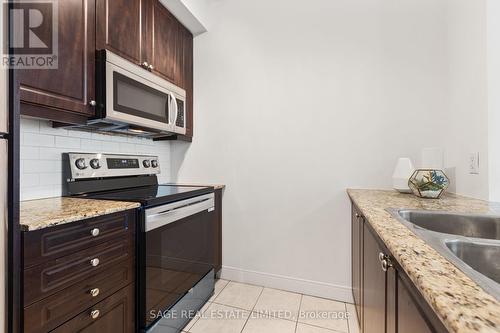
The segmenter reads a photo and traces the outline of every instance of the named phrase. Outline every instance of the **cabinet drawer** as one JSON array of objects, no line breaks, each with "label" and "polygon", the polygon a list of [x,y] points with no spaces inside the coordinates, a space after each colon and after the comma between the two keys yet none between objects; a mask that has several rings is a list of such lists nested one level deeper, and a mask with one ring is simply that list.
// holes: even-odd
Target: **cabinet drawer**
[{"label": "cabinet drawer", "polygon": [[117,237],[125,238],[128,234],[133,234],[135,230],[135,210],[129,210],[69,224],[33,231],[23,233],[24,265],[25,269],[49,260],[64,256],[96,245]]},{"label": "cabinet drawer", "polygon": [[134,283],[122,289],[111,296],[91,307],[51,332],[60,333],[76,332],[83,333],[105,333],[109,332],[116,333],[133,333],[135,324],[135,307],[134,294],[135,296]]},{"label": "cabinet drawer", "polygon": [[[57,327],[78,314],[128,285],[134,281],[135,274],[134,265],[134,259],[123,261],[109,269],[72,286],[66,288],[49,297],[24,308],[24,328],[26,333],[37,333],[46,332]],[[94,290],[94,296],[90,291]],[[95,294],[98,289],[98,295]]]},{"label": "cabinet drawer", "polygon": [[[24,306],[28,306],[32,303],[55,293],[78,282],[82,283],[91,276],[109,269],[114,265],[124,260],[130,259],[134,257],[134,251],[133,240],[129,237],[122,239],[116,239],[76,253],[71,255],[49,261],[31,268],[24,271]],[[98,263],[95,261],[91,263],[93,259],[98,259]]]}]

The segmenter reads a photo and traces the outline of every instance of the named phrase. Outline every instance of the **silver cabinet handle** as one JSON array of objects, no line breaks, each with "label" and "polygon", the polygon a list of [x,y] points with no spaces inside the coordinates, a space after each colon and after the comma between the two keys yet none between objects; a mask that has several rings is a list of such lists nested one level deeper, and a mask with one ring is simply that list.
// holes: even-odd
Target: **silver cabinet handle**
[{"label": "silver cabinet handle", "polygon": [[100,311],[96,309],[97,310],[92,310],[90,314],[91,318],[93,319],[97,319],[99,317],[100,313]]},{"label": "silver cabinet handle", "polygon": [[93,258],[95,259],[90,260],[91,265],[94,267],[98,266],[99,264],[99,259],[97,258]]},{"label": "silver cabinet handle", "polygon": [[148,68],[149,71],[152,71],[154,69],[153,65],[149,65]]},{"label": "silver cabinet handle", "polygon": [[388,272],[386,271],[390,268],[394,266],[393,265],[391,261],[389,260],[391,259],[384,259],[381,264],[382,265],[382,269],[384,272]]},{"label": "silver cabinet handle", "polygon": [[90,290],[90,293],[92,297],[94,297],[98,296],[100,292],[99,288],[94,288]]},{"label": "silver cabinet handle", "polygon": [[380,252],[378,256],[379,260],[380,261],[382,262],[386,257],[386,255],[384,253]]},{"label": "silver cabinet handle", "polygon": [[91,235],[94,237],[98,236],[100,234],[100,230],[97,228],[95,228],[91,230]]},{"label": "silver cabinet handle", "polygon": [[142,65],[143,68],[147,69],[149,65],[148,62],[143,62]]},{"label": "silver cabinet handle", "polygon": [[95,100],[91,100],[89,103],[90,106],[95,107],[97,104]]}]

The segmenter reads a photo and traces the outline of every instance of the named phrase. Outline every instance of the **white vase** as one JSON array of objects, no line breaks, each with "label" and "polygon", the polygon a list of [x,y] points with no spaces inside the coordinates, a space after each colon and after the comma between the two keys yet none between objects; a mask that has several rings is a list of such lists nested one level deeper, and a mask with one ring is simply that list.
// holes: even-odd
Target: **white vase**
[{"label": "white vase", "polygon": [[397,191],[403,193],[411,193],[411,189],[408,186],[408,181],[411,176],[415,170],[412,161],[408,158],[399,158],[394,171],[392,179],[393,179],[393,188]]}]

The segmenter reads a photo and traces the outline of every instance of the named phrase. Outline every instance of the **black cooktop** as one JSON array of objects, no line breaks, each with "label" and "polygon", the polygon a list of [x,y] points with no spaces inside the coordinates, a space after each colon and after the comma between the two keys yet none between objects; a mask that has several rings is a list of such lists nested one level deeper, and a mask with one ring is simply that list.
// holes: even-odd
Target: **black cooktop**
[{"label": "black cooktop", "polygon": [[155,185],[151,186],[137,187],[118,190],[94,193],[90,193],[83,195],[85,198],[124,201],[139,202],[144,206],[155,206],[169,203],[205,194],[211,193],[214,191],[214,187],[191,186],[165,185]]}]

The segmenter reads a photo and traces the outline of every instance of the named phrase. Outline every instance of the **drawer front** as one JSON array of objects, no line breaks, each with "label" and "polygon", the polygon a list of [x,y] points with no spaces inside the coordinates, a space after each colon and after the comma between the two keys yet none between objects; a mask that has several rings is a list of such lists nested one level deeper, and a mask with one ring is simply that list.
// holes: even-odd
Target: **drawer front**
[{"label": "drawer front", "polygon": [[124,239],[119,239],[100,244],[92,248],[81,251],[71,255],[49,261],[31,268],[24,271],[24,306],[27,306],[41,299],[49,296],[67,287],[80,282],[82,283],[91,276],[109,269],[114,265],[124,260],[135,258],[133,238],[129,237]]},{"label": "drawer front", "polygon": [[24,259],[24,267],[28,268],[52,259],[68,255],[110,240],[117,237],[124,237],[135,232],[135,210],[130,210],[99,217],[59,226],[47,228],[36,231],[24,232],[23,237]]},{"label": "drawer front", "polygon": [[64,289],[57,293],[29,306],[24,309],[24,330],[28,333],[38,333],[50,331],[99,302],[123,288],[132,283],[135,278],[134,259],[121,262],[115,266],[103,272],[89,278],[82,282]]},{"label": "drawer front", "polygon": [[134,283],[122,289],[111,296],[91,307],[51,332],[60,333],[76,332],[83,333],[135,333],[135,296]]}]

